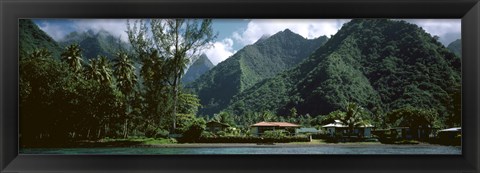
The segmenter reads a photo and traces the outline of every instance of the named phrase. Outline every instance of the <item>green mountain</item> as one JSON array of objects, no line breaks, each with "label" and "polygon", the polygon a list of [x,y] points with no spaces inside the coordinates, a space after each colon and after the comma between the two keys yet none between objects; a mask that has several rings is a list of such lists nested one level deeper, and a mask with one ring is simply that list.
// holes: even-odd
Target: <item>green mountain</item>
[{"label": "green mountain", "polygon": [[454,41],[447,46],[447,48],[455,54],[460,57],[462,56],[462,48],[461,39],[458,39]]},{"label": "green mountain", "polygon": [[62,50],[58,43],[54,40],[47,34],[38,27],[32,20],[28,19],[19,19],[19,53],[20,57],[26,57],[28,54],[36,49],[44,48],[52,52],[52,57],[59,57]]},{"label": "green mountain", "polygon": [[181,80],[182,84],[186,84],[191,82],[195,80],[201,76],[203,74],[214,67],[213,63],[211,62],[205,54],[202,54],[188,69],[184,76],[183,76]]},{"label": "green mountain", "polygon": [[347,102],[355,102],[367,109],[376,120],[381,119],[386,112],[409,105],[421,108],[432,108],[437,110],[442,117],[453,115],[454,95],[460,91],[461,78],[460,71],[461,64],[460,58],[452,53],[429,34],[417,26],[403,21],[395,21],[384,19],[355,19],[345,25],[323,46],[317,50],[307,59],[294,68],[258,83],[235,96],[227,109],[238,115],[265,110],[269,110],[281,115],[288,115],[290,109],[296,108],[299,114],[325,115],[335,110],[344,108]]},{"label": "green mountain", "polygon": [[88,31],[79,33],[75,31],[66,35],[64,39],[59,42],[63,47],[65,47],[71,44],[75,43],[79,44],[79,45],[82,50],[82,56],[86,59],[96,58],[99,55],[107,56],[108,58],[112,59],[118,51],[128,51],[130,47],[128,43],[122,42],[119,38],[112,35],[108,32],[103,30],[96,32],[89,30]]},{"label": "green mountain", "polygon": [[292,67],[297,64],[326,42],[328,38],[324,36],[314,39],[309,40],[287,29],[269,37],[261,39],[252,45],[249,45],[243,48],[226,60],[219,64],[186,87],[193,90],[193,92],[198,94],[201,101],[202,107],[199,112],[200,115],[211,115],[218,112],[228,106],[233,96],[252,86],[256,83],[264,79],[272,77],[279,73]]}]

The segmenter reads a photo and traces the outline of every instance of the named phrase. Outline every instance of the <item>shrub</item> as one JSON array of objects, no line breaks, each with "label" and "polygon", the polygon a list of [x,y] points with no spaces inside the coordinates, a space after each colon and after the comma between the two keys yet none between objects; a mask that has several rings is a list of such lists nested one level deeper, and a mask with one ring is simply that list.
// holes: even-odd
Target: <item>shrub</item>
[{"label": "shrub", "polygon": [[310,140],[308,137],[304,136],[295,136],[291,137],[275,138],[258,137],[250,136],[231,136],[203,137],[203,136],[196,142],[205,143],[278,143],[299,142],[309,142]]},{"label": "shrub", "polygon": [[153,126],[148,126],[145,132],[145,137],[150,138],[156,137],[155,136],[156,132],[156,128],[152,127]]},{"label": "shrub", "polygon": [[201,137],[216,137],[214,136],[216,135],[211,132],[207,131],[203,131],[201,135]]},{"label": "shrub", "polygon": [[221,136],[226,136],[227,133],[224,131],[218,131],[216,134],[216,135]]},{"label": "shrub", "polygon": [[199,118],[200,119],[197,119],[193,120],[191,124],[188,128],[182,135],[182,137],[178,139],[178,141],[183,143],[188,142],[195,142],[200,138],[202,134],[205,129],[205,124],[206,124],[204,120]]},{"label": "shrub", "polygon": [[166,129],[161,129],[150,126],[149,126],[146,131],[145,133],[145,137],[150,138],[167,138],[169,134],[169,131],[165,130]]},{"label": "shrub", "polygon": [[164,129],[157,129],[155,134],[155,138],[168,138],[169,135],[169,131]]},{"label": "shrub", "polygon": [[278,139],[285,138],[286,136],[284,131],[278,130],[275,130],[271,131],[265,131],[263,135],[264,138],[269,138]]}]

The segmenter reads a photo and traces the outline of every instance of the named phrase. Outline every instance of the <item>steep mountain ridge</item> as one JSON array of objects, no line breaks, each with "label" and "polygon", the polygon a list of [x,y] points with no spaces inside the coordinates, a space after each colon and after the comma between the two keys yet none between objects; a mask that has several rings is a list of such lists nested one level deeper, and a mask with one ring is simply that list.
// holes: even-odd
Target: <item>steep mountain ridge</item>
[{"label": "steep mountain ridge", "polygon": [[19,19],[19,53],[20,57],[26,57],[30,53],[36,49],[40,48],[44,48],[50,51],[53,57],[59,58],[62,51],[62,49],[59,44],[46,33],[37,26],[32,20],[28,19]]},{"label": "steep mountain ridge", "polygon": [[386,112],[409,105],[411,106],[435,110],[444,117],[455,113],[452,107],[454,101],[452,94],[459,90],[461,82],[460,67],[460,58],[454,55],[430,35],[417,26],[403,21],[395,21],[384,19],[355,19],[345,25],[323,46],[318,49],[307,59],[296,67],[271,78],[258,83],[235,96],[227,110],[237,115],[264,110],[269,110],[281,115],[288,115],[290,109],[296,108],[299,114],[324,115],[344,107],[347,102],[354,102],[368,109],[375,120],[380,119]]},{"label": "steep mountain ridge", "polygon": [[74,31],[65,36],[59,43],[64,47],[75,43],[79,44],[79,45],[82,50],[82,55],[84,59],[90,59],[95,58],[99,55],[107,57],[112,60],[116,53],[120,51],[130,51],[130,45],[120,40],[120,38],[112,35],[108,32],[103,30],[97,32],[91,31],[93,30],[89,30],[84,32],[78,32]]},{"label": "steep mountain ridge", "polygon": [[266,78],[270,78],[279,73],[292,67],[300,62],[315,50],[325,43],[328,38],[324,36],[315,39],[309,40],[287,29],[262,40],[256,42],[255,44],[246,46],[226,60],[216,66],[211,70],[186,87],[193,90],[193,92],[198,94],[203,107],[200,111],[200,115],[210,115],[217,113],[228,105],[233,96],[260,81]]}]

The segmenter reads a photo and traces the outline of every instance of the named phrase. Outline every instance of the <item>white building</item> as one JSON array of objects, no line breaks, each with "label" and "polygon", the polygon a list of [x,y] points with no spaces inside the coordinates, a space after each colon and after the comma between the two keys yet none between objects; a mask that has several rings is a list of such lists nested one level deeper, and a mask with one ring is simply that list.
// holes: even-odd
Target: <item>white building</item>
[{"label": "white building", "polygon": [[[327,134],[332,137],[336,135],[334,134],[344,134],[348,133],[348,126],[343,124],[340,120],[335,120],[334,122],[323,126],[322,127],[326,129]],[[372,129],[374,126],[370,124],[362,124],[360,125],[356,125],[353,130],[353,133],[358,135],[359,136],[368,138],[372,136],[371,131],[372,133]]]}]

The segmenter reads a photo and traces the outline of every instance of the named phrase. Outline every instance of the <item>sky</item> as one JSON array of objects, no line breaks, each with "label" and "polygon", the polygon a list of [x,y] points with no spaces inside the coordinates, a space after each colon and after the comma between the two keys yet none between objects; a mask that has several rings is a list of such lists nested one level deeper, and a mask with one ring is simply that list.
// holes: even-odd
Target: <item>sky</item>
[{"label": "sky", "polygon": [[[326,35],[328,38],[335,34],[344,24],[350,21],[350,19],[213,19],[212,29],[219,34],[216,40],[212,42],[213,46],[203,52],[207,55],[214,65],[215,65],[226,59],[243,47],[253,43],[263,36],[269,36],[288,28],[292,31],[306,38],[311,39]],[[126,19],[35,19],[34,22],[44,31],[57,41],[61,41],[68,34],[74,31],[81,32],[91,30],[95,32],[103,30],[110,32],[113,36],[120,37],[123,41],[128,42],[126,31],[127,30]],[[411,23],[416,24],[432,35],[439,35],[439,41],[445,45],[447,45],[453,41],[461,37],[461,19],[401,19]]]}]

